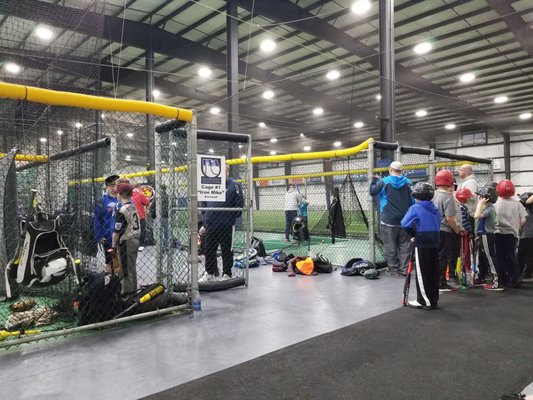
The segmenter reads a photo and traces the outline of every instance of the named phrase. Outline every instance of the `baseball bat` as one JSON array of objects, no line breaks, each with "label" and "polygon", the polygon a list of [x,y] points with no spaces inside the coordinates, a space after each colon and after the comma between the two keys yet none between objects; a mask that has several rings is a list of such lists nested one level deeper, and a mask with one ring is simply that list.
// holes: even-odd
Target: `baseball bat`
[{"label": "baseball bat", "polygon": [[141,304],[143,304],[157,296],[161,294],[165,291],[165,286],[159,283],[156,287],[144,295],[136,302],[123,311],[118,314],[115,318],[116,319],[117,319],[128,313],[134,309]]},{"label": "baseball bat", "polygon": [[468,289],[467,278],[466,269],[467,263],[466,256],[467,250],[466,246],[468,246],[469,238],[467,234],[465,233],[461,238],[461,250],[460,248],[461,256],[461,288],[464,289]]},{"label": "baseball bat", "polygon": [[412,270],[413,268],[413,261],[415,249],[415,244],[413,241],[413,245],[411,255],[408,266],[403,290],[402,305],[407,307],[408,303],[408,299],[410,287]]}]

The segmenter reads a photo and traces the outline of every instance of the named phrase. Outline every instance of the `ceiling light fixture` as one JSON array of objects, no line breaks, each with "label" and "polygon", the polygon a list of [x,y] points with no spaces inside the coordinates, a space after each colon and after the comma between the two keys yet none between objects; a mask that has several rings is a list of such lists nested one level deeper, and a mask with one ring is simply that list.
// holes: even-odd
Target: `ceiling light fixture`
[{"label": "ceiling light fixture", "polygon": [[40,140],[41,143],[46,143],[47,141],[47,139],[43,137],[41,137]]},{"label": "ceiling light fixture", "polygon": [[339,141],[337,141],[333,143],[333,146],[335,147],[339,147],[343,144]]},{"label": "ceiling light fixture", "polygon": [[369,0],[358,0],[351,6],[351,10],[354,14],[358,15],[362,15],[369,11],[370,7],[371,9],[371,4]]},{"label": "ceiling light fixture", "polygon": [[131,161],[131,156],[130,155],[126,155],[125,158],[126,161]]},{"label": "ceiling light fixture", "polygon": [[413,49],[416,54],[422,55],[427,53],[431,51],[432,49],[432,44],[428,42],[424,42],[417,44]]},{"label": "ceiling light fixture", "polygon": [[214,149],[211,148],[207,151],[210,153],[214,153]]},{"label": "ceiling light fixture", "polygon": [[42,39],[47,41],[53,38],[53,33],[49,28],[44,26],[39,26],[35,31],[36,36]]},{"label": "ceiling light fixture", "polygon": [[376,94],[376,100],[380,101],[382,97],[379,93],[377,96]]},{"label": "ceiling light fixture", "polygon": [[476,77],[474,73],[464,73],[459,77],[460,81],[464,83],[468,83],[474,80]]},{"label": "ceiling light fixture", "polygon": [[20,72],[21,68],[20,66],[14,63],[6,63],[4,67],[6,71],[13,74],[17,74]]},{"label": "ceiling light fixture", "polygon": [[323,114],[324,111],[323,108],[318,107],[314,109],[313,110],[313,114],[318,116],[319,115]]},{"label": "ceiling light fixture", "polygon": [[159,90],[155,89],[152,92],[153,98],[156,99],[161,95],[161,92]]},{"label": "ceiling light fixture", "polygon": [[270,155],[275,155],[278,153],[275,151],[270,151]]},{"label": "ceiling light fixture", "polygon": [[83,126],[80,122],[76,122],[75,125],[76,128],[79,129]]},{"label": "ceiling light fixture", "polygon": [[220,108],[216,107],[212,107],[210,110],[210,113],[215,115],[220,113],[221,109],[220,111]]},{"label": "ceiling light fixture", "polygon": [[418,117],[425,117],[427,115],[427,111],[425,110],[420,110],[416,111],[415,115]]},{"label": "ceiling light fixture", "polygon": [[103,113],[101,113],[101,118],[104,119],[105,119],[106,115]]},{"label": "ceiling light fixture", "polygon": [[354,127],[357,128],[362,128],[364,125],[364,123],[360,121],[358,121],[354,123]]},{"label": "ceiling light fixture", "polygon": [[523,113],[519,115],[519,118],[523,120],[530,119],[532,117],[532,113],[528,112],[524,113]]},{"label": "ceiling light fixture", "polygon": [[240,156],[241,159],[246,159],[247,157],[247,156],[243,154],[243,155]]},{"label": "ceiling light fixture", "polygon": [[259,122],[258,126],[261,128],[265,128],[266,126],[267,125],[263,122]]},{"label": "ceiling light fixture", "polygon": [[272,99],[274,96],[274,92],[270,90],[266,90],[268,91],[265,91],[262,95],[263,98],[268,99]]},{"label": "ceiling light fixture", "polygon": [[305,151],[310,151],[311,150],[311,146],[304,146],[303,149]]},{"label": "ceiling light fixture", "polygon": [[331,70],[333,71],[329,71],[326,75],[327,79],[331,80],[335,80],[339,78],[340,76],[340,75],[339,71],[335,70]]},{"label": "ceiling light fixture", "polygon": [[125,135],[129,138],[131,138],[135,135],[131,132],[129,132]]},{"label": "ceiling light fixture", "polygon": [[504,103],[508,101],[508,97],[506,96],[499,96],[494,99],[494,103],[499,104],[500,104]]},{"label": "ceiling light fixture", "polygon": [[[172,147],[173,146],[177,146],[177,142],[171,142]],[[186,153],[185,156],[187,155]]]},{"label": "ceiling light fixture", "polygon": [[276,138],[271,138],[270,141],[271,143],[275,143],[279,140]]},{"label": "ceiling light fixture", "polygon": [[242,149],[244,146],[245,145],[239,144],[238,147],[240,149]]},{"label": "ceiling light fixture", "polygon": [[448,130],[452,130],[456,128],[456,125],[452,123],[449,123],[445,125],[445,129]]},{"label": "ceiling light fixture", "polygon": [[207,78],[211,76],[212,72],[210,68],[203,66],[204,67],[200,67],[198,71],[198,75],[203,78]]},{"label": "ceiling light fixture", "polygon": [[272,40],[271,39],[267,39],[260,43],[260,49],[265,52],[269,52],[273,51],[276,47],[276,43]]},{"label": "ceiling light fixture", "polygon": [[61,134],[62,136],[64,132],[61,130],[57,130],[57,134],[61,136]]},{"label": "ceiling light fixture", "polygon": [[300,137],[305,137],[305,134],[304,133],[300,133]]}]

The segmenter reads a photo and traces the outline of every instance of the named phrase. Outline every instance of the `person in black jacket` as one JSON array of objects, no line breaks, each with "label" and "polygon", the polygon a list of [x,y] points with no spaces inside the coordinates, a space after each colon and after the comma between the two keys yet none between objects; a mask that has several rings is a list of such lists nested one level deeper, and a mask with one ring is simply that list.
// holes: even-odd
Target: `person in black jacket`
[{"label": "person in black jacket", "polygon": [[[198,282],[208,282],[214,280],[219,274],[217,259],[217,251],[219,244],[222,252],[223,271],[222,280],[226,280],[232,277],[233,258],[232,245],[233,226],[236,220],[241,214],[241,212],[235,211],[202,211],[202,217],[203,225],[198,232],[202,237],[202,243],[204,247],[205,257],[205,272]],[[229,177],[229,168],[226,164],[226,185],[225,202],[208,201],[210,202],[200,202],[200,207],[241,208],[244,206],[244,198],[241,184]]]}]

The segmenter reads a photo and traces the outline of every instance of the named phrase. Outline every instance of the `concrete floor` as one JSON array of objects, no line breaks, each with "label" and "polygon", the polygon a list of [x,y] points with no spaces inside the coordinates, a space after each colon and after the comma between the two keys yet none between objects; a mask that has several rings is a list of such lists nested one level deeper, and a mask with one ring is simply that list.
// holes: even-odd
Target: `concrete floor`
[{"label": "concrete floor", "polygon": [[236,288],[221,292],[202,294],[202,305],[204,310],[200,318],[172,317],[154,322],[98,332],[82,337],[73,337],[28,345],[13,349],[0,351],[0,363],[2,370],[0,377],[0,391],[2,399],[136,399],[180,384],[232,366],[304,340],[392,310],[399,306],[404,279],[385,275],[379,280],[340,276],[340,269],[330,274],[289,278],[285,273],[272,273],[268,265],[250,270],[250,284],[248,288]]}]

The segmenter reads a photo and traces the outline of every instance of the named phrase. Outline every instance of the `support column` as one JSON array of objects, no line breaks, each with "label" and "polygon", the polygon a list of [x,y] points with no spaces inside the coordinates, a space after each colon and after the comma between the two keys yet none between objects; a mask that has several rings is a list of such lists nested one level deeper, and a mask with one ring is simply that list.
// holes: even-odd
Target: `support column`
[{"label": "support column", "polygon": [[[146,162],[146,170],[153,170],[155,162],[154,141],[154,123],[153,116],[149,114],[146,114],[146,132],[145,130],[147,147]],[[154,87],[153,67],[154,63],[154,53],[151,41],[148,49],[146,49],[145,56],[146,82],[146,101],[150,102],[154,101],[153,93]],[[153,180],[153,178],[147,177],[148,181]],[[148,182],[153,184],[155,182]]]},{"label": "support column", "polygon": [[[333,176],[325,176],[324,179],[325,190],[326,200],[327,209],[329,210],[331,205],[331,198],[333,190]],[[332,163],[331,159],[325,159],[323,162],[323,172],[332,172]]]},{"label": "support column", "polygon": [[[284,175],[286,176],[291,175],[291,171],[292,171],[291,167],[291,163],[289,162],[285,162],[284,165]],[[288,188],[289,182],[287,179],[286,184],[287,190]]]},{"label": "support column", "polygon": [[[251,181],[254,189],[255,207],[256,210],[259,210],[260,202],[260,192],[259,185],[255,182]],[[252,168],[253,173],[252,177],[259,177],[259,166],[257,165],[253,165]]]},{"label": "support column", "polygon": [[226,14],[227,53],[226,64],[227,73],[228,121],[228,132],[240,132],[239,121],[239,94],[238,47],[238,11],[237,2],[232,0],[227,3]]},{"label": "support column", "polygon": [[502,132],[503,139],[503,143],[504,163],[505,175],[505,179],[511,179],[511,158],[510,139],[510,135],[508,132],[504,132],[503,134]]},{"label": "support column", "polygon": [[[395,64],[394,49],[394,0],[379,0],[379,29],[380,51],[380,92],[381,96],[380,109],[380,140],[386,142],[395,142],[395,112],[394,108],[395,96],[394,86],[395,76],[394,62]],[[393,153],[389,150],[384,150],[381,153],[382,157],[393,161]]]}]

